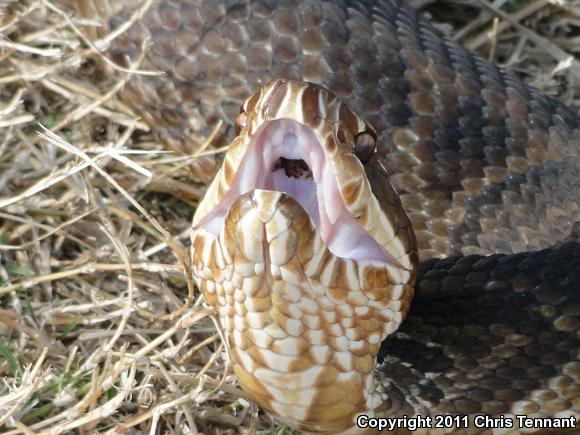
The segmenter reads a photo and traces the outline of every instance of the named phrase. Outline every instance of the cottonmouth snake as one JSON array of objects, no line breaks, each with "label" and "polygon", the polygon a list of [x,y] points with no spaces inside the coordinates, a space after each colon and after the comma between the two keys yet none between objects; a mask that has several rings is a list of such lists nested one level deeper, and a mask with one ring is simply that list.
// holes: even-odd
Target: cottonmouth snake
[{"label": "cottonmouth snake", "polygon": [[[141,66],[167,71],[167,76],[134,78],[124,95],[169,146],[193,147],[191,138],[202,136],[220,119],[230,126],[221,141],[232,140],[241,102],[272,79],[288,79],[272,83],[246,103],[238,137],[196,215],[193,248],[194,273],[209,303],[215,307],[227,336],[238,379],[250,397],[290,426],[312,431],[348,430],[357,412],[397,417],[420,415],[485,415],[519,425],[514,415],[545,417],[580,416],[579,316],[580,312],[580,245],[578,241],[580,214],[580,117],[565,106],[526,86],[516,75],[483,60],[450,41],[401,1],[266,1],[159,2],[112,47],[111,54],[120,63],[139,56],[146,35],[154,42]],[[302,137],[322,128],[324,154],[345,201],[337,216],[350,219],[355,236],[362,240],[365,231],[374,237],[365,247],[373,253],[370,261],[346,241],[350,264],[323,247],[328,239],[317,235],[316,225],[292,196],[271,192],[274,181],[237,198],[246,190],[236,188],[245,175],[237,175],[247,150],[262,149],[248,137],[276,117],[279,109],[313,130],[277,121],[286,138]],[[301,153],[274,156],[274,171],[323,183]],[[321,84],[352,107],[352,111],[318,87],[296,105],[277,102],[267,117],[267,108],[282,85],[285,95],[302,86],[295,79]],[[394,333],[410,304],[416,259],[414,240],[405,213],[397,213],[399,200],[388,182],[387,171],[414,228],[421,263],[410,313]],[[105,0],[83,3],[85,14],[119,12]],[[316,257],[318,275],[310,281],[303,249]],[[357,291],[352,269],[367,263]],[[363,149],[351,154],[361,132],[367,133]],[[217,236],[200,235],[199,227],[209,223]],[[368,140],[377,131],[376,149],[368,154]],[[301,141],[270,139],[282,148]],[[245,180],[247,189],[260,187]],[[295,183],[294,196],[304,187]],[[123,20],[120,12],[111,26]],[[275,266],[293,263],[295,269]],[[303,110],[312,102],[315,111]],[[486,431],[472,426],[465,431]],[[314,117],[322,112],[325,123]],[[355,191],[347,200],[345,190]]]}]

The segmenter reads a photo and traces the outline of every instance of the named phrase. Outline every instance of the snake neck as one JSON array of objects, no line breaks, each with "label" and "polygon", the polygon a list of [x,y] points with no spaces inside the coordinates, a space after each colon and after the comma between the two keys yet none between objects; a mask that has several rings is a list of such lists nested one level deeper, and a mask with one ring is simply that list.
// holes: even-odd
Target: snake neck
[{"label": "snake neck", "polygon": [[[388,395],[372,373],[363,373],[355,366],[368,365],[367,359],[350,352],[342,353],[340,358],[322,355],[309,359],[298,356],[284,358],[288,367],[284,368],[279,365],[279,357],[264,361],[257,367],[254,358],[259,349],[250,345],[243,350],[235,340],[232,344],[232,359],[234,363],[234,371],[240,384],[249,397],[268,411],[280,422],[294,428],[309,432],[339,433],[351,429],[358,414],[371,414],[389,401]],[[289,341],[301,342],[291,338]]]}]

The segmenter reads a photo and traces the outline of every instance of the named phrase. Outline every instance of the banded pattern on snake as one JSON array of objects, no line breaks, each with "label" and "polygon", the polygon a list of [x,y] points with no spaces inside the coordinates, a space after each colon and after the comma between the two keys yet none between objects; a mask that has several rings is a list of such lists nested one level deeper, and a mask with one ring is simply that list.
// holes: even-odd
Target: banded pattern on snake
[{"label": "banded pattern on snake", "polygon": [[[378,364],[356,379],[367,390],[350,391],[353,367],[339,355],[350,343],[331,346],[327,369],[333,372],[324,382],[300,387],[315,388],[309,400],[261,386],[258,369],[248,377],[243,369],[247,356],[238,356],[236,375],[248,393],[281,420],[304,430],[331,431],[348,430],[357,411],[393,416],[447,414],[505,416],[520,414],[543,416],[579,416],[580,408],[579,318],[580,314],[580,247],[576,222],[580,221],[580,116],[522,83],[516,75],[480,59],[444,37],[417,13],[398,1],[228,1],[158,2],[112,51],[118,60],[137,57],[147,34],[154,42],[144,65],[168,71],[167,77],[136,79],[125,95],[168,144],[188,144],[220,119],[233,126],[241,102],[272,79],[305,80],[321,84],[352,107],[352,123],[343,147],[335,147],[352,163],[356,135],[372,128],[354,113],[362,114],[378,133],[375,154],[351,164],[345,176],[356,170],[377,217],[395,202],[386,175],[387,170],[415,231],[421,263],[412,308],[396,333],[386,322],[368,328],[381,329],[381,338],[392,332],[379,346],[369,338],[361,358],[377,356]],[[261,190],[241,197],[224,220],[232,226],[222,236],[231,238],[254,208],[278,217],[287,226],[291,214],[305,225],[304,211],[284,195]],[[237,172],[227,160],[197,214],[196,224],[220,202],[215,199],[226,194]],[[263,334],[259,355],[247,353],[262,373],[271,368],[264,354],[291,350],[303,355],[298,339],[286,345],[272,344],[286,337]],[[231,332],[234,353],[248,344],[237,331],[249,326],[234,320],[237,305],[224,296],[222,325]],[[329,336],[303,335],[305,306],[294,329],[273,328],[314,345],[330,344]],[[399,270],[414,269],[413,242],[408,242],[396,253],[409,261]],[[289,166],[288,155],[276,170],[317,173],[312,167]],[[392,283],[411,293],[412,272]],[[240,162],[250,140],[245,147],[233,145],[231,162]],[[333,337],[347,337],[346,326],[337,321]],[[291,302],[290,296],[284,300],[288,316],[303,298]],[[200,281],[206,280],[203,261],[211,255],[206,252],[198,266]],[[276,293],[260,285],[259,289],[272,304]],[[236,135],[232,126],[223,137],[224,144]],[[283,369],[298,372],[309,368],[300,364]],[[211,305],[213,296],[207,284],[201,284]],[[194,237],[194,262],[202,242]],[[286,285],[296,278],[278,271]],[[259,274],[256,265],[247,273],[249,277]],[[304,133],[285,125],[295,137]],[[242,289],[245,283],[232,281],[233,288]],[[319,385],[338,387],[323,393]],[[298,382],[325,376],[303,376]],[[314,122],[302,123],[316,132]],[[266,86],[262,96],[274,91]],[[340,276],[329,273],[329,281]]]}]

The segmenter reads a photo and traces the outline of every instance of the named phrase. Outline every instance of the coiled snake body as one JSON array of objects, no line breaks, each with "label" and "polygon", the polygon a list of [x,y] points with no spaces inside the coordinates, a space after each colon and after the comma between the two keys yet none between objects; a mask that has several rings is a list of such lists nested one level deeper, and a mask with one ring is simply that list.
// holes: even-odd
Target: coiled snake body
[{"label": "coiled snake body", "polygon": [[[261,92],[246,101],[236,131],[231,127],[222,140],[235,139],[195,216],[192,251],[194,274],[209,304],[215,307],[226,334],[237,377],[247,394],[282,421],[305,431],[349,431],[358,412],[393,417],[430,415],[485,415],[515,422],[511,430],[520,431],[516,415],[543,417],[579,417],[580,409],[579,317],[580,313],[580,247],[576,222],[580,221],[580,117],[566,107],[527,87],[512,73],[484,61],[446,39],[417,13],[398,1],[229,1],[159,2],[112,50],[116,58],[137,57],[145,34],[154,41],[144,65],[169,72],[167,77],[134,79],[125,95],[168,145],[187,146],[221,119],[232,126],[244,99],[261,88]],[[417,251],[422,262],[414,286]],[[471,425],[465,432],[486,431]],[[332,92],[299,80],[321,84]]]}]

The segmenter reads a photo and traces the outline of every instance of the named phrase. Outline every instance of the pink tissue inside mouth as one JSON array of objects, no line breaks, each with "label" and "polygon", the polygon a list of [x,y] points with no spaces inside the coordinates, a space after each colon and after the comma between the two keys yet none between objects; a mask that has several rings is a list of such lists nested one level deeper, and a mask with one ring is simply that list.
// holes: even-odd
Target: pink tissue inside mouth
[{"label": "pink tissue inside mouth", "polygon": [[[298,122],[286,119],[280,119],[269,122],[258,131],[238,167],[232,186],[220,204],[200,221],[199,227],[217,236],[221,230],[226,216],[233,202],[241,195],[255,189],[278,191],[286,193],[293,198],[307,211],[329,250],[337,256],[358,260],[374,260],[384,262],[392,262],[390,255],[364,230],[347,209],[338,186],[333,165],[329,162],[321,145],[309,128]],[[300,160],[306,163],[310,171],[299,174],[300,178],[295,178],[296,172],[286,166]]]}]

